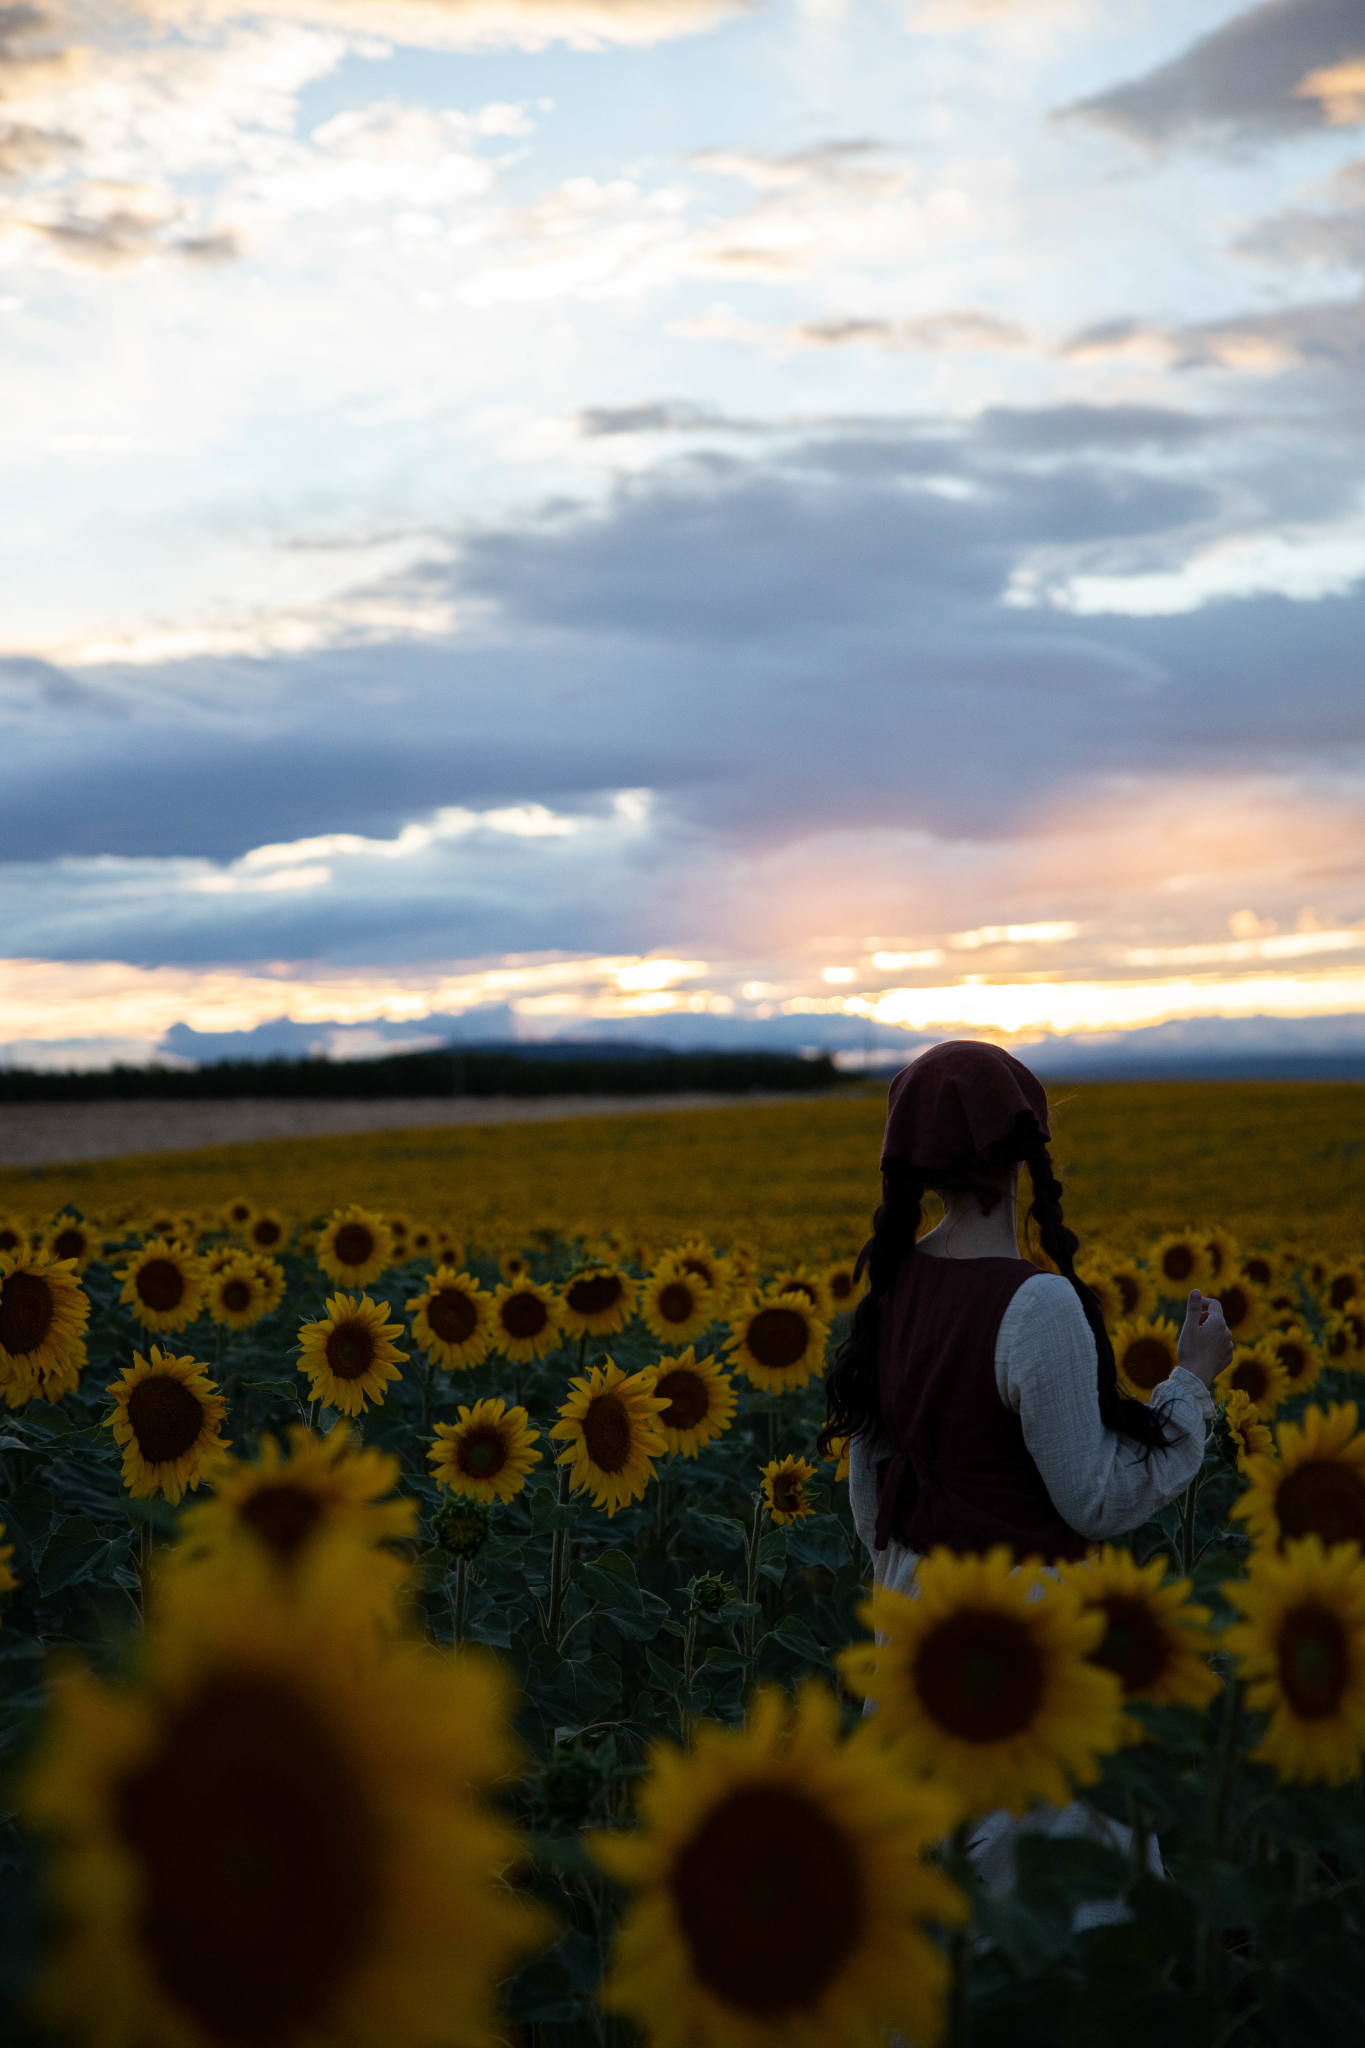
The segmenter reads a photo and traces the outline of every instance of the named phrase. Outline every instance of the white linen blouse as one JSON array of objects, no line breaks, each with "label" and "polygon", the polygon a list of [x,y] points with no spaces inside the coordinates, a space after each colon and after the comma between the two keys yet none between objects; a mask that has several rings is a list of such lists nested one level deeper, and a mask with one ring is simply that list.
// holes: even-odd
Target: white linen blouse
[{"label": "white linen blouse", "polygon": [[[999,1397],[1020,1417],[1024,1439],[1060,1518],[1081,1536],[1098,1542],[1134,1530],[1182,1494],[1203,1461],[1206,1427],[1216,1410],[1198,1377],[1179,1366],[1153,1393],[1152,1406],[1170,1419],[1172,1443],[1145,1456],[1140,1446],[1104,1427],[1096,1398],[1096,1343],[1073,1287],[1061,1275],[1041,1273],[1026,1280],[1010,1300],[1000,1324],[993,1361]],[[875,1551],[877,1461],[891,1452],[886,1441],[858,1436],[850,1447],[850,1502],[858,1535],[872,1556],[874,1584],[911,1594],[920,1554],[891,1537],[884,1551]]]}]

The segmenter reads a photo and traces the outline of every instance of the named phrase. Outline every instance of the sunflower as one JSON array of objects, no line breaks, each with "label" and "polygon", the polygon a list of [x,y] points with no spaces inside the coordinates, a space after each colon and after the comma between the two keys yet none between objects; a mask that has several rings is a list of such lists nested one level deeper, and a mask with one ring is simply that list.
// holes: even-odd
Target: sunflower
[{"label": "sunflower", "polygon": [[426,1454],[435,1468],[433,1477],[456,1493],[485,1501],[511,1501],[524,1487],[531,1468],[542,1461],[542,1452],[531,1448],[540,1434],[529,1426],[529,1414],[523,1406],[507,1407],[502,1399],[485,1399],[459,1408],[456,1424],[436,1424],[436,1440]]},{"label": "sunflower", "polygon": [[659,1360],[654,1394],[666,1404],[659,1412],[658,1425],[669,1453],[695,1458],[699,1450],[731,1427],[737,1406],[733,1383],[717,1359],[696,1360],[691,1346],[673,1358]]},{"label": "sunflower", "polygon": [[169,1556],[175,1570],[213,1565],[236,1568],[244,1555],[263,1552],[280,1571],[292,1571],[303,1558],[336,1538],[368,1553],[365,1570],[352,1576],[368,1578],[378,1611],[390,1606],[405,1569],[399,1559],[381,1546],[413,1536],[419,1511],[414,1500],[380,1498],[391,1493],[399,1478],[399,1461],[388,1453],[360,1447],[343,1421],[324,1438],[297,1424],[288,1429],[287,1449],[273,1436],[262,1437],[255,1463],[224,1456],[208,1475],[214,1498],[187,1508],[181,1519],[181,1538]]},{"label": "sunflower", "polygon": [[828,1325],[834,1313],[834,1306],[823,1272],[813,1272],[803,1265],[790,1272],[777,1274],[773,1279],[770,1292],[780,1295],[795,1294],[805,1301],[819,1318]]},{"label": "sunflower", "polygon": [[838,1706],[824,1689],[811,1683],[792,1704],[778,1689],[759,1692],[744,1730],[701,1725],[688,1751],[656,1745],[637,1800],[638,1829],[590,1837],[590,1854],[634,1895],[624,1913],[602,1997],[608,2008],[631,2016],[655,2048],[873,2048],[895,2027],[925,2045],[938,2039],[947,1974],[944,1958],[924,1923],[957,1924],[968,1912],[961,1894],[926,1861],[926,1852],[953,1822],[952,1810],[933,1789],[887,1773],[884,1756],[865,1733],[840,1743]]},{"label": "sunflower", "polygon": [[1139,1320],[1149,1318],[1157,1306],[1157,1290],[1151,1274],[1133,1259],[1115,1261],[1107,1267],[1108,1277],[1119,1295],[1120,1315],[1116,1320]]},{"label": "sunflower", "polygon": [[867,1284],[866,1273],[858,1274],[856,1257],[837,1259],[826,1266],[823,1276],[833,1314],[851,1311],[865,1292]]},{"label": "sunflower", "polygon": [[1248,1704],[1271,1718],[1254,1757],[1271,1765],[1282,1780],[1343,1785],[1358,1777],[1365,1745],[1365,1562],[1358,1548],[1326,1549],[1315,1535],[1288,1543],[1282,1555],[1266,1549],[1252,1556],[1246,1581],[1226,1585],[1223,1590],[1245,1618],[1224,1634],[1225,1647],[1238,1657],[1243,1676],[1249,1681]]},{"label": "sunflower", "polygon": [[268,1313],[270,1305],[265,1287],[255,1267],[240,1254],[207,1278],[206,1303],[210,1317],[216,1324],[236,1330],[247,1329]]},{"label": "sunflower", "polygon": [[250,1254],[249,1261],[263,1288],[266,1300],[265,1313],[270,1313],[278,1308],[284,1297],[286,1284],[284,1272],[278,1261],[261,1254]]},{"label": "sunflower", "polygon": [[1178,1333],[1173,1323],[1164,1319],[1120,1323],[1114,1334],[1115,1359],[1122,1393],[1149,1403],[1154,1389],[1168,1379],[1178,1364]]},{"label": "sunflower", "polygon": [[243,1233],[249,1246],[256,1252],[273,1255],[286,1246],[288,1238],[288,1230],[283,1217],[273,1209],[261,1210],[246,1227]]},{"label": "sunflower", "polygon": [[368,1297],[336,1296],[328,1299],[326,1318],[300,1326],[299,1339],[301,1354],[297,1370],[310,1376],[310,1397],[346,1415],[363,1413],[370,1400],[383,1403],[387,1383],[400,1378],[405,1356],[390,1340],[401,1332],[401,1324],[386,1322],[388,1302],[375,1303]]},{"label": "sunflower", "polygon": [[[1160,1556],[1140,1568],[1130,1551],[1106,1544],[1098,1554],[1081,1563],[1063,1563],[1058,1570],[1086,1609],[1098,1609],[1105,1618],[1105,1631],[1088,1661],[1115,1674],[1126,1699],[1142,1699],[1158,1705],[1181,1704],[1204,1710],[1223,1687],[1208,1661],[1215,1644],[1207,1629],[1211,1610],[1189,1602],[1193,1583],[1187,1579],[1163,1586],[1167,1560]],[[1125,1716],[1125,1734],[1132,1740],[1142,1739],[1141,1725]]]},{"label": "sunflower", "polygon": [[520,1854],[516,1834],[483,1803],[482,1792],[516,1768],[507,1732],[512,1702],[492,1660],[436,1658],[423,1648],[391,1644],[384,1655],[356,1655],[349,1547],[338,1547],[303,1599],[264,1559],[237,1579],[206,1578],[195,1600],[173,1600],[147,1641],[134,1682],[120,1686],[74,1671],[55,1692],[45,1739],[22,1787],[26,1821],[49,1836],[58,1942],[39,1992],[45,2019],[65,2038],[100,2048],[219,2048],[246,2043],[401,2048],[492,2048],[498,1988],[519,1954],[550,1930],[499,1876]]},{"label": "sunflower", "polygon": [[1098,1755],[1116,1748],[1121,1740],[1120,1685],[1114,1674],[1090,1661],[1106,1630],[1099,1610],[1086,1611],[1070,1588],[1050,1579],[1037,1559],[1016,1567],[1012,1551],[1002,1544],[982,1557],[936,1549],[918,1566],[916,1599],[886,1588],[877,1589],[860,1614],[877,1639],[849,1647],[838,1661],[849,1689],[875,1699],[884,1734],[903,1743],[909,1763],[941,1780],[972,1816],[1002,1806],[1021,1814],[1037,1798],[1065,1807],[1072,1781],[1087,1784],[1099,1775]]},{"label": "sunflower", "polygon": [[1123,1318],[1123,1296],[1109,1272],[1097,1264],[1076,1265],[1077,1275],[1096,1298],[1106,1328],[1113,1330]]},{"label": "sunflower", "polygon": [[409,1258],[415,1260],[424,1260],[432,1257],[437,1253],[438,1237],[435,1227],[423,1220],[413,1224],[408,1236],[407,1247]]},{"label": "sunflower", "polygon": [[563,1327],[569,1335],[609,1336],[617,1333],[629,1322],[635,1310],[638,1288],[620,1266],[605,1264],[584,1269],[567,1282],[563,1290]]},{"label": "sunflower", "polygon": [[739,1277],[731,1260],[717,1254],[702,1241],[694,1238],[686,1241],[668,1255],[670,1263],[699,1280],[709,1289],[714,1299],[715,1313],[720,1314],[728,1306],[739,1284]]},{"label": "sunflower", "polygon": [[1239,1389],[1248,1395],[1262,1420],[1269,1420],[1286,1399],[1289,1391],[1288,1376],[1270,1344],[1236,1346],[1231,1363],[1214,1380],[1214,1394],[1225,1400],[1231,1391]]},{"label": "sunflower", "polygon": [[244,1235],[258,1213],[255,1204],[243,1195],[238,1195],[222,1205],[219,1215],[222,1227],[234,1235]]},{"label": "sunflower", "polygon": [[1218,1295],[1228,1329],[1236,1341],[1245,1344],[1253,1341],[1268,1319],[1268,1301],[1263,1291],[1247,1278],[1233,1280],[1221,1288]]},{"label": "sunflower", "polygon": [[49,1260],[59,1263],[69,1262],[78,1276],[83,1274],[102,1249],[100,1238],[80,1218],[60,1216],[54,1220],[43,1239],[42,1249]]},{"label": "sunflower", "polygon": [[1264,1347],[1273,1351],[1286,1375],[1289,1396],[1305,1393],[1311,1390],[1319,1378],[1322,1367],[1321,1355],[1311,1333],[1304,1324],[1296,1319],[1270,1334],[1263,1341]]},{"label": "sunflower", "polygon": [[1214,1229],[1205,1238],[1205,1248],[1212,1287],[1216,1289],[1220,1283],[1228,1281],[1238,1272],[1241,1253],[1236,1241],[1229,1233],[1221,1229]]},{"label": "sunflower", "polygon": [[714,1295],[697,1274],[686,1272],[670,1258],[664,1258],[645,1281],[641,1293],[639,1311],[646,1327],[660,1342],[678,1344],[692,1343],[708,1329],[718,1311]]},{"label": "sunflower", "polygon": [[391,1211],[384,1216],[383,1220],[387,1226],[392,1240],[395,1262],[405,1262],[408,1256],[408,1240],[412,1225],[411,1220],[405,1212]]},{"label": "sunflower", "polygon": [[73,1262],[57,1262],[22,1245],[10,1253],[0,1254],[0,1385],[10,1406],[16,1406],[54,1383],[68,1380],[73,1365],[84,1364],[84,1334],[89,1318],[89,1301],[77,1282]]},{"label": "sunflower", "polygon": [[834,1478],[836,1483],[850,1477],[850,1435],[835,1435],[830,1441],[830,1448],[826,1456],[827,1461],[835,1464]]},{"label": "sunflower", "polygon": [[105,1422],[122,1448],[122,1479],[132,1498],[149,1498],[159,1492],[174,1506],[187,1490],[195,1490],[225,1448],[219,1435],[227,1407],[205,1365],[191,1357],[175,1357],[152,1346],[146,1358],[135,1352],[133,1365],[105,1390],[114,1398],[115,1409]]},{"label": "sunflower", "polygon": [[555,1349],[560,1342],[563,1323],[563,1303],[551,1287],[526,1278],[510,1282],[498,1288],[493,1298],[493,1346],[506,1358],[516,1363],[532,1363]]},{"label": "sunflower", "polygon": [[762,1490],[764,1500],[773,1523],[779,1528],[807,1518],[815,1512],[807,1492],[808,1483],[817,1477],[817,1468],[803,1459],[789,1456],[785,1459],[773,1461],[762,1469]]},{"label": "sunflower", "polygon": [[1282,1262],[1277,1253],[1258,1251],[1242,1256],[1239,1271],[1243,1277],[1250,1280],[1255,1287],[1262,1289],[1271,1287],[1281,1275]]},{"label": "sunflower", "polygon": [[166,1237],[154,1237],[142,1245],[129,1264],[115,1275],[123,1282],[119,1300],[129,1306],[135,1319],[148,1331],[164,1333],[180,1331],[199,1316],[203,1305],[206,1277],[201,1266],[179,1241]]},{"label": "sunflower", "polygon": [[1248,1470],[1248,1459],[1253,1456],[1272,1456],[1274,1452],[1274,1437],[1270,1428],[1261,1421],[1254,1403],[1243,1390],[1235,1388],[1228,1395],[1222,1414],[1228,1440],[1234,1451],[1238,1471],[1245,1475]]},{"label": "sunflower", "polygon": [[149,1238],[163,1238],[192,1252],[198,1237],[198,1223],[194,1216],[164,1208],[155,1210],[145,1220],[142,1236]]},{"label": "sunflower", "polygon": [[574,1391],[558,1411],[561,1419],[548,1432],[553,1439],[566,1440],[569,1447],[555,1458],[557,1464],[570,1466],[572,1491],[587,1490],[595,1505],[605,1508],[609,1517],[619,1508],[642,1496],[654,1475],[653,1459],[664,1455],[668,1448],[657,1419],[668,1404],[655,1394],[656,1375],[652,1368],[627,1376],[609,1359],[586,1375],[569,1380]]},{"label": "sunflower", "polygon": [[804,1385],[823,1370],[828,1328],[799,1296],[768,1294],[757,1297],[732,1323],[727,1348],[753,1385],[767,1392],[782,1392]]},{"label": "sunflower", "polygon": [[1323,1350],[1328,1360],[1340,1369],[1353,1371],[1362,1369],[1360,1362],[1365,1350],[1365,1315],[1353,1307],[1344,1312],[1332,1314],[1325,1319],[1323,1331]]},{"label": "sunflower", "polygon": [[1153,1245],[1148,1255],[1148,1265],[1161,1292],[1168,1296],[1184,1296],[1195,1288],[1206,1289],[1212,1280],[1211,1262],[1203,1237],[1198,1231],[1186,1230],[1166,1234]]},{"label": "sunflower", "polygon": [[449,1370],[470,1369],[482,1362],[488,1351],[493,1335],[493,1300],[469,1274],[441,1265],[435,1272],[426,1291],[407,1301],[412,1320],[412,1340],[430,1357]]},{"label": "sunflower", "polygon": [[1268,1547],[1313,1534],[1328,1546],[1350,1542],[1365,1549],[1365,1434],[1357,1431],[1358,1413],[1356,1403],[1332,1404],[1325,1412],[1315,1405],[1307,1407],[1301,1423],[1284,1422],[1275,1429],[1276,1458],[1260,1455],[1247,1458],[1248,1489],[1232,1508],[1233,1516],[1245,1520],[1252,1540]]},{"label": "sunflower", "polygon": [[11,1213],[0,1210],[0,1256],[8,1255],[28,1246],[28,1235],[21,1218]]},{"label": "sunflower", "polygon": [[499,1269],[504,1281],[511,1283],[530,1276],[531,1270],[531,1260],[528,1255],[518,1250],[509,1250],[499,1255]]},{"label": "sunflower", "polygon": [[392,1259],[392,1240],[386,1224],[377,1216],[355,1204],[332,1212],[318,1237],[317,1262],[328,1277],[337,1283],[363,1288],[385,1271]]},{"label": "sunflower", "polygon": [[1319,1290],[1321,1304],[1325,1313],[1343,1313],[1350,1307],[1360,1308],[1365,1301],[1365,1279],[1358,1265],[1342,1265],[1329,1270]]}]

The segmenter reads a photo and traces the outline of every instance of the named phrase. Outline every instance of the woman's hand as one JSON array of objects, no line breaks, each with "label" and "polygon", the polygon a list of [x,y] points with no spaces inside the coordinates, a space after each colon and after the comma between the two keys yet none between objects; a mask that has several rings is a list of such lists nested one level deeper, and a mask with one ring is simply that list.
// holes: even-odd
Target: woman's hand
[{"label": "woman's hand", "polygon": [[1220,1301],[1195,1289],[1189,1294],[1186,1319],[1178,1340],[1179,1365],[1192,1372],[1207,1388],[1232,1359],[1233,1339],[1226,1325]]}]

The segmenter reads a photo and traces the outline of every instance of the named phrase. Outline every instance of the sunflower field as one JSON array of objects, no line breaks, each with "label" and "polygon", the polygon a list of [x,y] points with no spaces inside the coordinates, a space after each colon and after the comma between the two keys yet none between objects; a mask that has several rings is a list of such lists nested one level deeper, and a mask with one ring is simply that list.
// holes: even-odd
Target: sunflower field
[{"label": "sunflower field", "polygon": [[233,1184],[209,1208],[109,1180],[106,1201],[0,1215],[0,1771],[0,1984],[6,2042],[120,2048],[511,2048],[877,2048],[898,2038],[921,2048],[1151,2048],[1357,2048],[1365,2025],[1365,1477],[1365,1245],[1342,1209],[1320,1243],[1211,1226],[1090,1230],[1082,1270],[1104,1307],[1125,1389],[1143,1399],[1170,1373],[1190,1287],[1219,1295],[1235,1338],[1202,1471],[1182,1501],[1129,1538],[1055,1574],[1006,1554],[924,1561],[917,1600],[877,1593],[848,1509],[847,1456],[819,1457],[823,1370],[860,1293],[839,1196],[764,1233],[673,1227],[657,1201],[649,1243],[627,1224],[512,1220],[478,1235],[470,1203],[416,1215],[353,1183],[305,1206],[281,1178]]}]

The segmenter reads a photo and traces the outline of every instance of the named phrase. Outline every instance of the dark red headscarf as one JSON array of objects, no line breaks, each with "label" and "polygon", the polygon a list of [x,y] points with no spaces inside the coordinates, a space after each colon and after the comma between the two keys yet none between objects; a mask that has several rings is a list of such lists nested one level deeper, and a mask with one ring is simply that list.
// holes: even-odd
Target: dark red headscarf
[{"label": "dark red headscarf", "polygon": [[990,1145],[1011,1135],[1021,1114],[1030,1116],[1044,1142],[1050,1138],[1046,1094],[1039,1080],[1020,1062],[997,1046],[973,1041],[948,1041],[925,1051],[892,1080],[881,1160],[898,1159],[925,1170],[984,1162]]}]

